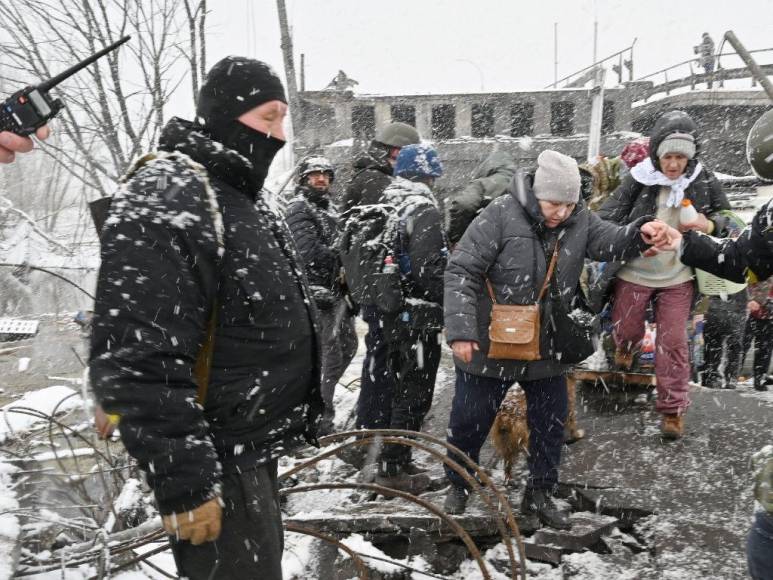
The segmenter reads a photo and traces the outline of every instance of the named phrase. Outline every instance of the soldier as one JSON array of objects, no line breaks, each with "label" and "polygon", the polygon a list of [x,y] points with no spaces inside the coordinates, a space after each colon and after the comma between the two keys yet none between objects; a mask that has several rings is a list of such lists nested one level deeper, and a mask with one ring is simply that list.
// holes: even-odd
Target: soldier
[{"label": "soldier", "polygon": [[285,213],[286,221],[293,235],[299,253],[304,263],[306,274],[319,315],[319,321],[322,349],[322,395],[325,405],[322,421],[318,430],[320,436],[332,433],[334,429],[333,420],[335,415],[333,401],[336,384],[347,368],[357,350],[357,338],[354,326],[354,319],[340,277],[340,263],[336,245],[338,236],[339,214],[331,199],[330,188],[335,178],[334,168],[327,158],[320,156],[311,156],[301,162],[298,169],[297,187]]},{"label": "soldier", "polygon": [[[343,209],[348,211],[357,206],[377,203],[386,188],[392,183],[395,161],[402,147],[420,142],[420,136],[414,127],[400,122],[393,122],[379,131],[366,152],[354,161],[354,173],[343,198]],[[388,423],[388,417],[384,412],[392,396],[393,385],[387,368],[388,348],[379,320],[377,308],[371,304],[361,304],[361,316],[368,325],[368,331],[365,337],[366,353],[363,364],[360,394],[357,406],[356,427],[365,429],[384,428]]]},{"label": "soldier", "polygon": [[146,473],[171,543],[179,574],[193,580],[219,578],[282,578],[283,531],[278,498],[277,459],[295,448],[316,441],[315,426],[322,409],[315,310],[288,229],[267,206],[263,184],[274,156],[285,143],[283,123],[287,108],[283,85],[271,68],[261,61],[230,56],[213,66],[199,92],[196,123],[173,117],[161,132],[158,152],[141,158],[111,202],[110,214],[101,231],[102,252],[90,356],[90,370],[97,399],[107,413],[119,415],[122,442]]}]

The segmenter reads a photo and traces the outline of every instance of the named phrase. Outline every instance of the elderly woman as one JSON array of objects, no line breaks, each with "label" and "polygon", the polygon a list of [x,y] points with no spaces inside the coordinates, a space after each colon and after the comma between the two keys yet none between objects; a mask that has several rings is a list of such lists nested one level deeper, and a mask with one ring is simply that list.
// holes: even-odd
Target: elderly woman
[{"label": "elderly woman", "polygon": [[[517,173],[508,192],[490,203],[472,223],[458,243],[445,272],[445,321],[447,340],[454,352],[456,368],[456,387],[448,429],[448,440],[476,461],[506,391],[516,380],[527,394],[527,420],[531,432],[528,457],[529,477],[520,512],[535,528],[539,520],[550,527],[570,528],[568,516],[557,509],[551,498],[557,482],[568,405],[565,375],[573,359],[565,332],[574,309],[579,279],[585,258],[608,261],[636,257],[665,234],[665,226],[643,217],[625,228],[602,221],[580,201],[581,177],[575,160],[552,150],[539,155],[536,174]],[[498,304],[525,305],[536,303],[555,253],[555,266],[540,304],[540,359],[531,361],[489,358],[489,330],[492,306],[487,281]],[[462,513],[466,506],[468,494],[466,481],[450,469],[446,472],[451,485],[444,507],[450,513]]]},{"label": "elderly woman", "polygon": [[[615,364],[623,370],[631,369],[645,331],[645,317],[648,304],[653,301],[657,326],[655,368],[657,383],[656,410],[662,414],[662,434],[664,438],[677,439],[684,434],[684,415],[689,405],[689,380],[691,374],[686,326],[695,292],[693,269],[684,265],[674,253],[655,253],[621,264],[611,264],[605,270],[605,278],[615,277],[612,317],[614,338],[616,345]],[[720,212],[731,208],[717,179],[697,160],[700,152],[696,124],[685,112],[671,110],[658,120],[651,131],[650,157],[631,169],[631,174],[597,212],[601,218],[617,224],[627,224],[643,215],[654,215],[668,225],[683,231],[694,230],[718,237],[727,237],[728,218]],[[689,200],[697,212],[697,217],[689,223],[680,224],[680,209],[683,200]]]}]

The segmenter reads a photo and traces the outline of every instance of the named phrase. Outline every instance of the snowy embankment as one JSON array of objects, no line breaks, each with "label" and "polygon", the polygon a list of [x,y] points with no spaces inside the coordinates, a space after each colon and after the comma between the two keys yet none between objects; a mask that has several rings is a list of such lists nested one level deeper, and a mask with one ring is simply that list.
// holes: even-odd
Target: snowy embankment
[{"label": "snowy embankment", "polygon": [[20,528],[15,512],[18,508],[18,502],[12,479],[13,474],[18,468],[5,462],[0,457],[0,580],[5,580],[12,577],[14,570],[14,566],[18,553],[18,540]]},{"label": "snowy embankment", "polygon": [[[20,399],[2,407],[2,419],[0,423],[0,445],[9,439],[24,434],[45,421],[44,416],[78,407],[83,402],[77,392],[68,387],[59,385],[27,393]],[[15,512],[19,507],[13,479],[13,475],[19,468],[5,461],[6,457],[0,457],[0,580],[5,580],[12,577],[18,553],[18,542],[20,530],[19,522]]]}]

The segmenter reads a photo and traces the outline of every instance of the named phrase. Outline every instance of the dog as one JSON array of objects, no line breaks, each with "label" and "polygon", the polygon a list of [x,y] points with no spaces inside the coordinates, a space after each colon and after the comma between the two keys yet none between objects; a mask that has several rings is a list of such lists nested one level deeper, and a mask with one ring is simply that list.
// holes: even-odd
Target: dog
[{"label": "dog", "polygon": [[[529,439],[529,430],[527,422],[527,409],[525,392],[517,385],[509,389],[498,411],[490,432],[491,440],[497,456],[504,460],[505,486],[512,482],[512,467],[521,454],[528,455]],[[577,427],[576,416],[576,394],[575,381],[570,378],[567,382],[567,391],[569,406],[567,421],[565,427],[565,443],[572,443],[585,437],[585,432]]]}]

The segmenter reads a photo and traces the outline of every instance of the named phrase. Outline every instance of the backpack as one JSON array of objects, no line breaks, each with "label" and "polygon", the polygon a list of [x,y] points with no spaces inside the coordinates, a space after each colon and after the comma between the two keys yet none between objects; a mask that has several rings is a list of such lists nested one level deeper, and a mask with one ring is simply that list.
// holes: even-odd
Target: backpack
[{"label": "backpack", "polygon": [[[381,203],[356,206],[342,216],[345,220],[338,243],[339,255],[349,292],[356,303],[362,305],[375,305],[381,310],[388,313],[396,312],[400,309],[409,290],[411,271],[410,259],[407,252],[407,242],[410,235],[408,219],[413,211],[420,206],[413,197],[398,204]],[[385,267],[388,255],[392,264]],[[433,204],[428,198],[425,204]],[[379,201],[385,201],[384,195]]]},{"label": "backpack", "polygon": [[396,311],[402,301],[402,291],[399,274],[395,268],[388,268],[386,272],[382,272],[387,255],[394,256],[394,243],[385,236],[390,216],[395,212],[396,207],[386,204],[370,204],[354,207],[345,214],[346,221],[339,239],[339,255],[347,286],[352,297],[358,305],[377,305],[386,312]]}]

